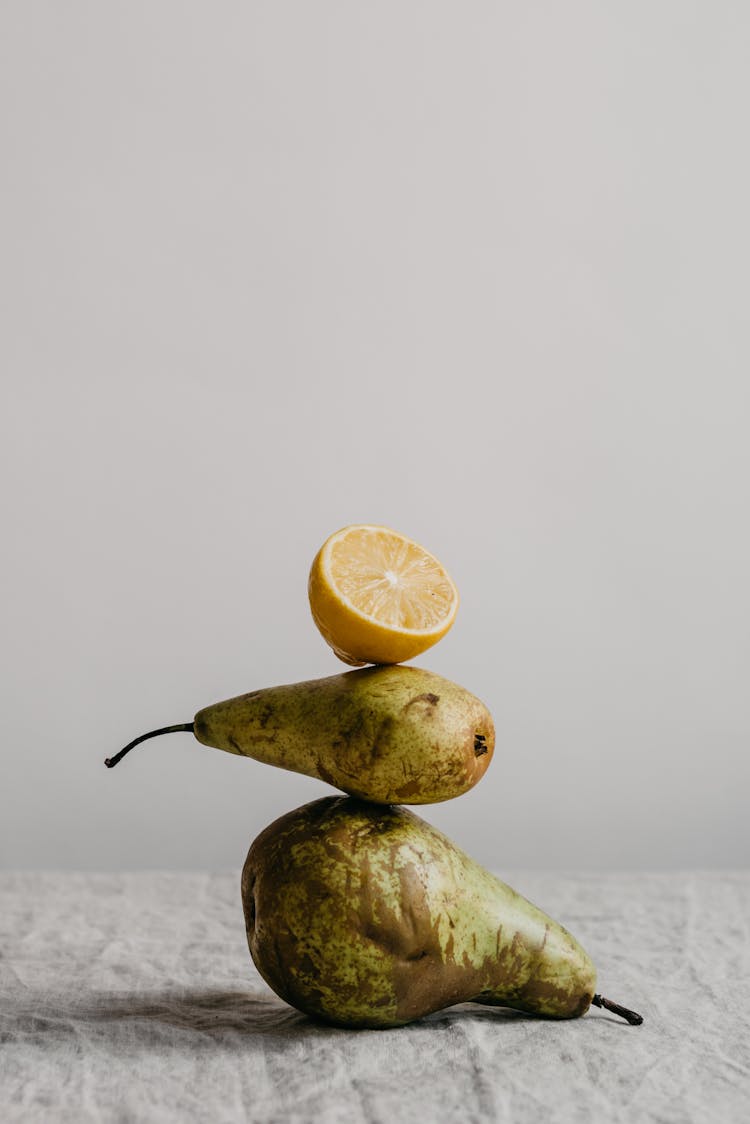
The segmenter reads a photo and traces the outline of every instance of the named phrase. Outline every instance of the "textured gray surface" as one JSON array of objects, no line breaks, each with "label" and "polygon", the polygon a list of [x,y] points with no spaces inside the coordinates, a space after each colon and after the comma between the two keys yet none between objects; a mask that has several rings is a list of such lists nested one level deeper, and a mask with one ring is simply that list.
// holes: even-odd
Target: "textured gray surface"
[{"label": "textured gray surface", "polygon": [[572,875],[500,872],[502,877],[573,930],[599,965],[599,988],[605,995],[641,1011],[646,1021],[637,1029],[596,1010],[579,1020],[555,1023],[467,1004],[397,1031],[352,1032],[317,1026],[276,999],[256,973],[247,954],[237,874],[140,873],[131,875],[26,873],[0,875],[0,1100],[4,1124],[13,1122],[248,1121],[306,1122],[481,1121],[577,1121],[739,1122],[750,1118],[750,873]]}]

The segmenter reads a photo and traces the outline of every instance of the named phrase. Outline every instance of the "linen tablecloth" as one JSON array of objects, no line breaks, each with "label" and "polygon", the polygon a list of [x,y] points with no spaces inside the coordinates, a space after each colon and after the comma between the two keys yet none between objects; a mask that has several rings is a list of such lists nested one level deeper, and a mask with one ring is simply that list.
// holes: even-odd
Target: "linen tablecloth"
[{"label": "linen tablecloth", "polygon": [[750,872],[632,874],[497,872],[576,934],[599,968],[598,990],[645,1015],[639,1028],[595,1008],[578,1021],[547,1021],[468,1003],[393,1031],[348,1031],[319,1025],[277,1000],[254,969],[247,950],[237,872],[231,873],[0,873],[0,1119],[6,1124],[22,1122],[256,1122],[343,1124],[408,1121],[608,1122],[745,1122],[750,1114]]}]

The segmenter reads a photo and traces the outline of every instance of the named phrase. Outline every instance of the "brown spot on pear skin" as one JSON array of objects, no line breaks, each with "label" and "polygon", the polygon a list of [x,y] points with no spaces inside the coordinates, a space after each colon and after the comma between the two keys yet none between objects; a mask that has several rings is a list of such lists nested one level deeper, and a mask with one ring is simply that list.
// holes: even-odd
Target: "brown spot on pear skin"
[{"label": "brown spot on pear skin", "polygon": [[320,760],[317,763],[317,771],[319,778],[333,787],[337,787],[335,779]]},{"label": "brown spot on pear skin", "polygon": [[412,797],[416,795],[420,789],[420,781],[416,779],[398,786],[395,792],[395,796],[398,802],[408,803]]},{"label": "brown spot on pear skin", "polygon": [[432,692],[426,692],[418,695],[411,699],[404,707],[404,711],[408,710],[412,707],[421,703],[425,703],[432,707],[436,706],[439,701],[439,696]]}]

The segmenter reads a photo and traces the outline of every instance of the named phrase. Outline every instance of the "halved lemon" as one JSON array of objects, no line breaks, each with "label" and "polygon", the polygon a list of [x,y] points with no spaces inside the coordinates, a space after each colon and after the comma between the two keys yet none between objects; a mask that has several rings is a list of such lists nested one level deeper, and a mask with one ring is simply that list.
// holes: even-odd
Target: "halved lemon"
[{"label": "halved lemon", "polygon": [[339,658],[351,665],[399,663],[414,658],[440,640],[453,624],[459,601],[458,592],[446,570],[435,557],[414,541],[386,527],[374,525],[350,525],[336,532],[327,539],[316,555],[310,571],[308,588],[311,611],[318,629]]}]

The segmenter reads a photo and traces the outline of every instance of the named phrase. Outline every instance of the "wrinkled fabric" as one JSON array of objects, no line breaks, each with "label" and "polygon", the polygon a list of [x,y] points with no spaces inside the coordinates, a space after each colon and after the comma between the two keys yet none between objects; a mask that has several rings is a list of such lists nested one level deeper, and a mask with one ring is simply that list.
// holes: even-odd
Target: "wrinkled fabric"
[{"label": "wrinkled fabric", "polygon": [[0,874],[0,1116],[4,1123],[152,1122],[390,1124],[400,1120],[538,1122],[738,1122],[750,1119],[750,872],[647,874],[501,873],[501,877],[572,930],[599,966],[599,992],[644,1014],[639,1028],[595,1008],[577,1021],[545,1021],[504,1010],[465,1004],[393,1031],[350,1031],[318,1025],[276,999],[252,965],[246,945],[237,871],[233,874],[147,873],[126,874],[21,872]]}]

